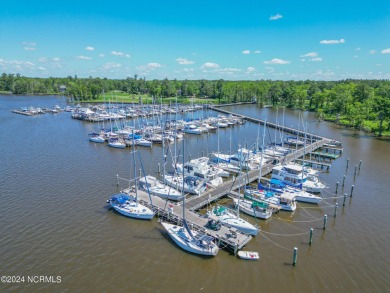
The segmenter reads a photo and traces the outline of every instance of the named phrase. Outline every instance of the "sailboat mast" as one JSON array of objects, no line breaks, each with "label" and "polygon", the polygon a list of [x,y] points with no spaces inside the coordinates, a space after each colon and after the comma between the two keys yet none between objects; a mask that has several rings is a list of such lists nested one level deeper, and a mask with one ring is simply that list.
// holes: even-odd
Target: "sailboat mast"
[{"label": "sailboat mast", "polygon": [[185,216],[185,202],[184,185],[185,185],[184,178],[184,167],[185,161],[184,157],[185,153],[184,148],[185,144],[185,140],[183,137],[183,157],[182,164],[183,162],[182,175],[182,192],[181,190],[183,200],[182,204],[183,208],[183,222],[184,224]]},{"label": "sailboat mast", "polygon": [[262,145],[262,150],[261,154],[259,170],[259,174],[258,183],[261,183],[262,171],[263,159],[264,149],[265,137],[265,133],[267,121],[265,119],[264,126],[263,134]]},{"label": "sailboat mast", "polygon": [[135,188],[136,200],[137,205],[138,203],[138,196],[137,181],[136,166],[135,149],[134,131],[135,130],[132,130],[132,142],[133,152],[133,156],[134,174]]}]

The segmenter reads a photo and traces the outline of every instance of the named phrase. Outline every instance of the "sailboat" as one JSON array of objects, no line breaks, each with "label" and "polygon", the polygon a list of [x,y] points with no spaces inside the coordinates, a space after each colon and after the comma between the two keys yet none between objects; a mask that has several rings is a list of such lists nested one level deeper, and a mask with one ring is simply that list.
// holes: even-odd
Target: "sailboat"
[{"label": "sailboat", "polygon": [[[196,254],[210,256],[214,256],[219,252],[219,248],[213,241],[214,239],[210,236],[190,228],[185,218],[185,208],[184,185],[182,189],[183,199],[182,205],[183,209],[182,212],[183,216],[182,220],[183,226],[172,224],[162,221],[161,223],[171,238],[178,246],[187,251]],[[183,141],[183,165],[184,163],[184,139]],[[184,178],[183,179],[183,186],[184,184]]]},{"label": "sailboat", "polygon": [[135,148],[133,152],[134,178],[135,182],[134,189],[135,193],[135,197],[123,193],[117,194],[111,197],[107,202],[110,203],[111,207],[115,209],[119,213],[125,216],[132,218],[148,220],[152,219],[154,217],[154,213],[152,210],[138,202],[138,191],[136,173],[136,169]]}]

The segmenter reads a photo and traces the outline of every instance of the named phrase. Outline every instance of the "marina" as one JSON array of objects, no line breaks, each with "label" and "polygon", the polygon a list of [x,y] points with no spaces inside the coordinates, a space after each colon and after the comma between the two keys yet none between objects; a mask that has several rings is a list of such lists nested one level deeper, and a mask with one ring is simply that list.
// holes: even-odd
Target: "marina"
[{"label": "marina", "polygon": [[[141,203],[154,208],[155,218],[147,221],[132,220],[116,212],[104,202],[118,191],[115,182],[115,173],[125,178],[129,173],[133,148],[117,149],[89,142],[90,126],[95,124],[74,121],[66,111],[58,115],[40,115],[29,117],[13,114],[10,110],[33,104],[28,97],[16,103],[5,97],[2,101],[1,116],[4,120],[4,135],[14,138],[16,144],[12,151],[2,139],[1,149],[6,159],[1,180],[5,205],[0,208],[4,221],[1,231],[2,241],[0,258],[6,274],[53,274],[62,276],[64,284],[50,285],[75,291],[84,288],[109,291],[127,284],[129,276],[140,284],[134,287],[134,291],[157,290],[162,286],[184,290],[189,286],[197,290],[206,287],[216,293],[221,286],[248,292],[261,285],[264,290],[290,290],[292,285],[298,291],[322,291],[326,288],[337,291],[336,281],[345,291],[368,290],[387,286],[385,251],[388,240],[386,213],[389,207],[385,197],[388,184],[386,180],[388,160],[386,142],[369,138],[357,131],[343,130],[326,123],[311,123],[308,132],[315,133],[317,138],[294,153],[295,149],[285,157],[274,158],[279,162],[298,162],[306,150],[305,164],[315,163],[314,156],[309,160],[310,153],[336,141],[342,141],[342,155],[328,163],[320,160],[319,164],[333,164],[328,172],[320,172],[320,178],[329,187],[322,194],[324,201],[318,205],[298,203],[295,213],[280,211],[265,221],[242,215],[262,228],[254,238],[222,224],[219,232],[206,228],[209,219],[204,216],[209,208],[217,203],[230,208],[232,204],[230,197],[236,197],[245,184],[243,176],[256,183],[260,170],[248,170],[242,175],[224,179],[224,183],[198,196],[187,196],[186,217],[196,229],[220,240],[220,251],[214,259],[198,257],[180,250],[167,235],[157,218],[181,225],[181,202],[171,205],[165,200],[153,195],[151,204],[145,191],[137,190]],[[234,153],[239,145],[246,145],[253,150],[259,122],[243,124],[200,135],[188,135],[185,139],[188,146],[184,161],[210,155],[217,150],[219,136],[221,152],[228,154],[230,141]],[[157,166],[161,161],[161,144],[152,148],[136,148],[146,173],[161,179],[162,165],[159,174]],[[251,105],[222,108],[249,117],[263,117],[278,125],[275,110],[263,109]],[[36,105],[52,108],[56,104],[65,105],[58,97],[36,97]],[[232,257],[236,246],[238,256],[251,257],[248,253],[258,252],[261,257],[256,263]],[[286,110],[286,125],[297,125],[297,112]],[[269,175],[274,165],[272,161],[261,168],[262,177]],[[225,275],[234,275],[252,288],[243,288]],[[373,200],[368,201],[363,186],[371,186],[370,196]],[[275,133],[271,127],[266,143],[271,143]],[[172,274],[189,282],[172,282]],[[25,284],[24,288],[33,290],[42,285]],[[298,248],[294,267],[293,262],[294,247]],[[306,119],[313,122],[312,113],[307,113]],[[39,129],[41,140],[34,139]],[[324,213],[328,216],[324,230]],[[172,172],[171,163],[169,159],[167,165]],[[26,265],[27,258],[33,267]],[[279,283],[281,275],[286,280]],[[33,142],[26,148],[26,141]]]}]

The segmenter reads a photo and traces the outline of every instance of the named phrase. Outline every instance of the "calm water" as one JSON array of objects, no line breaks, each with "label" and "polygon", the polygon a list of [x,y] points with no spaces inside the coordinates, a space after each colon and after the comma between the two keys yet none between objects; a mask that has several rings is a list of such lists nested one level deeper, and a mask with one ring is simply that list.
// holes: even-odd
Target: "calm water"
[{"label": "calm water", "polygon": [[[390,244],[389,190],[390,140],[381,140],[361,132],[340,128],[324,122],[318,123],[313,113],[304,113],[304,120],[308,122],[309,131],[343,141],[344,154],[332,164],[331,172],[320,175],[330,188],[324,194],[332,198],[336,182],[346,174],[345,191],[349,194],[352,183],[356,186],[352,198],[348,198],[346,206],[342,208],[342,198],[338,198],[339,207],[337,217],[333,218],[335,199],[328,199],[321,206],[301,205],[294,214],[283,212],[267,221],[258,221],[264,232],[249,243],[247,250],[260,251],[261,259],[257,263],[240,260],[224,249],[212,260],[185,253],[169,240],[156,219],[149,222],[132,220],[121,216],[107,208],[106,199],[117,191],[116,174],[128,179],[132,169],[130,149],[120,150],[88,142],[87,133],[96,125],[71,119],[69,113],[52,114],[30,117],[14,114],[10,110],[26,106],[53,107],[56,103],[65,106],[64,98],[53,97],[18,97],[0,96],[0,183],[1,189],[0,224],[0,275],[37,276],[61,276],[61,283],[42,282],[38,283],[8,284],[0,283],[0,291],[12,290],[29,292],[44,288],[48,291],[91,292],[95,291],[126,292],[337,292],[388,292],[390,270],[388,248]],[[238,145],[254,145],[260,127],[250,123],[214,134],[188,137],[185,158],[194,158],[218,149],[227,152],[236,150]],[[276,110],[258,108],[254,106],[241,106],[230,109],[250,116],[281,122],[298,128],[299,112],[290,111],[276,116]],[[157,163],[161,161],[162,148],[158,146],[150,150],[141,148],[140,155],[146,172],[157,175]],[[297,266],[292,266],[292,249],[296,246],[299,250]],[[329,214],[328,229],[322,230],[324,213]],[[354,181],[354,166],[363,160],[361,169]],[[314,228],[313,246],[308,245],[310,227]],[[267,142],[276,135],[271,129],[267,134]],[[350,158],[350,166],[346,173],[346,158]]]}]

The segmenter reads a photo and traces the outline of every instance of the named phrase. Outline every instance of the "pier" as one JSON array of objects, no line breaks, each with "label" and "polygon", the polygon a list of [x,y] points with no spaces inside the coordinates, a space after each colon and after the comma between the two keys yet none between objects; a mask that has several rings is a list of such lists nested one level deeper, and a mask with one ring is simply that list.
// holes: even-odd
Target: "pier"
[{"label": "pier", "polygon": [[[237,197],[239,189],[255,181],[259,181],[261,176],[269,174],[277,163],[285,164],[294,161],[303,161],[304,156],[307,154],[319,155],[333,159],[337,158],[341,154],[332,154],[325,152],[316,152],[316,150],[323,149],[341,149],[334,147],[342,144],[332,139],[313,134],[307,133],[296,129],[283,126],[257,119],[237,114],[211,106],[209,106],[210,109],[227,114],[239,117],[246,120],[256,123],[279,129],[282,131],[306,138],[312,142],[297,150],[281,158],[275,158],[273,163],[266,163],[261,166],[261,170],[257,169],[246,171],[216,187],[210,187],[207,191],[200,195],[196,196],[187,196],[185,206],[186,220],[192,228],[207,234],[215,238],[220,247],[228,247],[236,252],[241,249],[250,241],[252,237],[235,229],[222,224],[221,228],[217,231],[212,230],[207,228],[209,218],[196,212],[198,210],[228,195]],[[159,218],[180,225],[182,224],[182,207],[181,203],[173,203],[159,197],[151,195],[152,201],[150,201],[149,194],[143,190],[138,190],[138,196],[139,202],[153,210]],[[318,164],[329,169],[330,164],[320,162],[310,161],[311,164]],[[135,191],[133,188],[122,191],[133,196]]]}]

